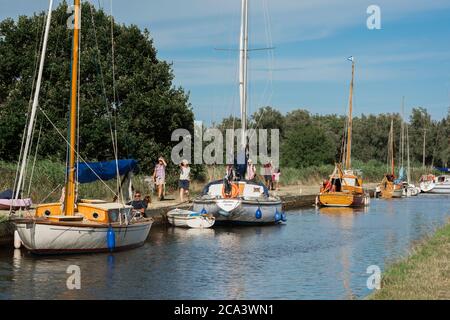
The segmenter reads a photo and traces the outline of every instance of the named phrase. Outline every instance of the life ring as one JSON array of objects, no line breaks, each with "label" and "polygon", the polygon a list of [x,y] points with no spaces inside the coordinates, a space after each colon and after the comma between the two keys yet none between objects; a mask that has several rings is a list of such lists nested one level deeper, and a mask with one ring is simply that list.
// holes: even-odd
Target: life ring
[{"label": "life ring", "polygon": [[239,188],[236,184],[232,184],[232,188],[231,195],[229,193],[228,196],[225,192],[225,188],[226,187],[222,186],[222,197],[225,198],[236,198],[239,194]]}]

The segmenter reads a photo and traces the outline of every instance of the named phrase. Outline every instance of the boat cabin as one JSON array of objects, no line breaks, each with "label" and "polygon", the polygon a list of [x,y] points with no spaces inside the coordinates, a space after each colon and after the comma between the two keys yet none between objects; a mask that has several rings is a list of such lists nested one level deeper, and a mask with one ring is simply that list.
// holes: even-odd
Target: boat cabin
[{"label": "boat cabin", "polygon": [[241,197],[246,198],[250,198],[269,197],[269,192],[267,187],[262,184],[247,180],[235,181],[231,182],[232,188],[232,192],[228,197],[225,193],[225,188],[223,180],[218,180],[212,182],[205,186],[202,192],[202,196],[205,196],[213,198],[234,198]]},{"label": "boat cabin", "polygon": [[126,220],[130,221],[133,215],[132,211],[133,207],[129,205],[125,205],[115,202],[111,203],[99,201],[92,202],[79,202],[77,205],[77,213],[73,216],[63,215],[63,208],[61,203],[55,203],[40,205],[36,207],[36,217],[45,217],[52,221],[87,220],[91,222],[106,223],[114,223]]},{"label": "boat cabin", "polygon": [[442,175],[437,177],[437,182],[440,183],[450,183],[450,176],[448,175]]}]

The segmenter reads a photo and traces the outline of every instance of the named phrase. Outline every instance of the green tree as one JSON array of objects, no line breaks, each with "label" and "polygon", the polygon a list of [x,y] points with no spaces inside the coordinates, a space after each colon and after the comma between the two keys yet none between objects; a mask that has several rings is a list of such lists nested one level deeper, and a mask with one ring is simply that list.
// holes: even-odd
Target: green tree
[{"label": "green tree", "polygon": [[[115,83],[113,77],[113,62],[111,39],[111,17],[88,3],[83,3],[81,27],[80,96],[80,139],[79,150],[86,160],[102,160],[114,158],[111,133],[117,130],[118,152],[121,158],[135,157],[147,171],[151,169],[153,161],[160,155],[170,156],[171,147],[178,142],[171,142],[171,132],[178,128],[185,128],[192,132],[194,117],[187,92],[173,85],[174,76],[171,64],[159,59],[148,29],[142,31],[134,25],[113,24],[114,38]],[[0,159],[11,161],[17,159],[31,93],[45,16],[45,12],[28,17],[20,16],[17,21],[8,18],[0,22],[0,33],[6,37],[0,44]],[[72,31],[67,28],[67,3],[63,2],[53,11],[40,98],[40,107],[63,135],[67,133],[67,119],[70,91]],[[66,148],[64,141],[41,111],[37,119],[43,128],[39,151],[41,157],[53,157],[60,160],[65,160]]]},{"label": "green tree", "polygon": [[314,166],[333,163],[334,159],[335,150],[333,142],[327,133],[319,128],[312,125],[300,126],[288,133],[281,147],[281,162],[283,166],[298,168],[302,168],[310,166]]}]

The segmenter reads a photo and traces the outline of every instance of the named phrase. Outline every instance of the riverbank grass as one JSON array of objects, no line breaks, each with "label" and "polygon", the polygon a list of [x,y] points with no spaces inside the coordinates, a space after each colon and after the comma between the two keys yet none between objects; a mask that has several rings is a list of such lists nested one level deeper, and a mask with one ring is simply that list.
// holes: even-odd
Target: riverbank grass
[{"label": "riverbank grass", "polygon": [[408,257],[388,267],[382,278],[381,289],[370,296],[369,299],[376,300],[401,300],[418,299],[423,300],[450,299],[450,220],[445,226],[437,230],[435,234],[429,237],[413,249]]}]

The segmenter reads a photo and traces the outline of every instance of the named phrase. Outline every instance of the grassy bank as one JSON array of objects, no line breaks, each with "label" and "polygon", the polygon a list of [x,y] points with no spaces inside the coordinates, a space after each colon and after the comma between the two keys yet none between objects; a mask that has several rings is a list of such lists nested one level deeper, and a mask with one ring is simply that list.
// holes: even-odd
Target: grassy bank
[{"label": "grassy bank", "polygon": [[[31,174],[31,167],[28,169],[26,182],[24,190],[24,196],[32,198],[33,203],[52,202],[60,200],[62,188],[65,182],[65,166],[63,163],[46,160],[36,161],[31,187],[29,185]],[[98,181],[86,184],[79,184],[79,198],[91,198],[108,200],[112,200],[117,189],[117,184],[116,179],[104,182]],[[0,161],[0,191],[13,188],[16,172],[16,164],[4,162]],[[151,175],[151,172],[147,174],[138,174],[133,177],[133,187],[145,195],[150,195],[150,190],[149,186],[145,181],[146,175]],[[173,173],[167,180],[166,190],[169,194],[177,188],[177,176]],[[203,183],[193,181],[191,188],[193,193],[197,192],[202,189]]]},{"label": "grassy bank", "polygon": [[[61,194],[61,189],[64,184],[64,177],[65,167],[63,163],[46,160],[41,160],[36,163],[34,171],[31,188],[29,188],[29,184],[31,173],[31,165],[28,173],[26,183],[24,190],[24,195],[30,195],[34,203],[40,203],[44,201],[58,201]],[[334,169],[334,165],[324,165],[304,168],[281,168],[280,184],[283,186],[290,185],[319,185],[323,179],[329,176]],[[80,185],[79,192],[81,198],[93,198],[109,200],[113,198],[113,190],[117,190],[116,180],[106,182],[106,186],[101,182],[97,182]],[[368,183],[381,181],[383,176],[386,171],[386,165],[373,161],[366,163],[355,161],[352,167],[362,169],[364,181]],[[16,171],[16,164],[4,162],[0,161],[0,191],[13,188]],[[207,181],[210,179],[222,179],[225,171],[225,166],[206,167],[204,175]],[[145,195],[150,193],[149,186],[144,182],[145,175],[151,175],[151,172],[137,175],[132,179],[135,189],[139,190]],[[173,167],[168,175],[166,188],[169,193],[173,191],[177,188],[177,178],[178,180],[177,168]],[[200,191],[205,181],[192,181],[191,186],[191,192],[194,194]],[[417,181],[422,173],[429,172],[420,168],[413,168],[411,174],[413,181]]]},{"label": "grassy bank", "polygon": [[408,299],[450,299],[450,220],[449,223],[440,229],[433,235],[422,241],[419,245],[415,246],[408,257],[388,267],[382,278],[382,288],[368,298],[376,300],[393,299],[397,300]]}]

